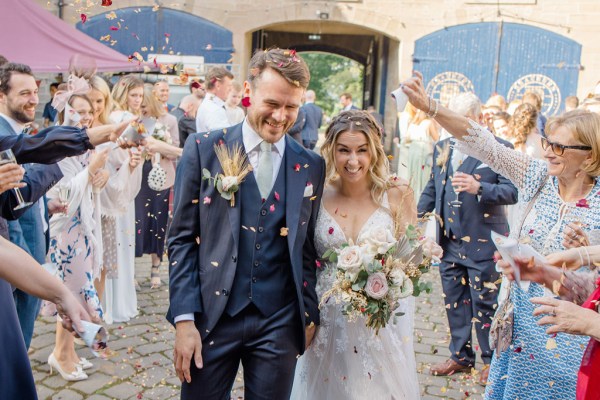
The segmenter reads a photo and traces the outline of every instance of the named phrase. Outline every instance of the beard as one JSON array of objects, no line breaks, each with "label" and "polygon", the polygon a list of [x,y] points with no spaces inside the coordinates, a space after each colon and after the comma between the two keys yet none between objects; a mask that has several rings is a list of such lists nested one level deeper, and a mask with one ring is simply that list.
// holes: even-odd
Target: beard
[{"label": "beard", "polygon": [[13,119],[22,124],[32,123],[35,119],[35,113],[33,117],[29,117],[26,112],[19,108],[13,108],[9,103],[8,110],[10,115]]}]

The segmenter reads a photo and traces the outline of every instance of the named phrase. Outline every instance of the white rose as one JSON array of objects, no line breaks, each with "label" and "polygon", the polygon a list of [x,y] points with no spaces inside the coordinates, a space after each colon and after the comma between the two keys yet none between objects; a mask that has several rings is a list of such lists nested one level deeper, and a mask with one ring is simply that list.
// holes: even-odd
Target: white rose
[{"label": "white rose", "polygon": [[361,269],[363,256],[361,250],[360,246],[348,246],[343,248],[338,255],[338,260],[337,267],[342,270],[346,272],[346,275],[353,283]]},{"label": "white rose", "polygon": [[371,252],[378,254],[384,254],[397,243],[392,232],[388,229],[381,227],[373,227],[365,233],[362,237],[366,245],[370,247]]},{"label": "white rose", "polygon": [[413,284],[411,280],[401,269],[398,268],[393,270],[389,273],[389,276],[393,286],[391,290],[392,290],[392,295],[394,298],[401,299],[412,295],[414,289]]},{"label": "white rose", "polygon": [[238,180],[236,176],[224,176],[221,181],[223,191],[227,192],[234,186],[238,186]]}]

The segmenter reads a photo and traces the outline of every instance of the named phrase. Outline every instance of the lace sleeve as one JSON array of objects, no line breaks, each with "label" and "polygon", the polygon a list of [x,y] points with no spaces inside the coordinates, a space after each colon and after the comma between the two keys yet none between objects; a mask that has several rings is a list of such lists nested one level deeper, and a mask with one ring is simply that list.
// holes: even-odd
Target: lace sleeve
[{"label": "lace sleeve", "polygon": [[524,153],[515,150],[498,141],[492,133],[472,120],[468,120],[472,128],[467,129],[468,135],[463,136],[462,140],[456,140],[456,146],[458,150],[483,162],[489,165],[489,167],[497,173],[509,179],[519,190],[519,194],[526,200],[530,199],[536,192],[543,179],[546,174],[546,164],[542,161],[536,160]]},{"label": "lace sleeve", "polygon": [[567,289],[567,293],[560,297],[564,300],[567,300],[579,305],[583,304],[596,288],[596,281],[599,276],[598,270],[594,271],[565,271],[562,285]]}]

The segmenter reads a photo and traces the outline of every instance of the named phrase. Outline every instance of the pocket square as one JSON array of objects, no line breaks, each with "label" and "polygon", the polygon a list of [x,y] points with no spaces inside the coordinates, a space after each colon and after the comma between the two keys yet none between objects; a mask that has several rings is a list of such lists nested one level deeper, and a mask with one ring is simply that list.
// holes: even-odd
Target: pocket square
[{"label": "pocket square", "polygon": [[489,165],[484,163],[481,164],[475,168],[478,169],[489,168]]},{"label": "pocket square", "polygon": [[304,197],[308,197],[313,195],[313,185],[309,183],[305,186],[303,198]]}]

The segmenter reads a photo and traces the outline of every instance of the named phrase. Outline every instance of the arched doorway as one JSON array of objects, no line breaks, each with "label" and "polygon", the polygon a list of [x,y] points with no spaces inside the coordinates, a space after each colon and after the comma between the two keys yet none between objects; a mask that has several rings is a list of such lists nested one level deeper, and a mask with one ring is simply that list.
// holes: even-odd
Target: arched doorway
[{"label": "arched doorway", "polygon": [[507,97],[508,101],[521,97],[524,92],[529,90],[534,91],[541,95],[544,101],[543,114],[553,115],[563,110],[562,101],[565,97],[576,93],[580,67],[581,45],[571,39],[543,29],[522,24],[498,22],[459,25],[436,31],[417,40],[413,57],[414,69],[421,71],[430,94],[444,102],[460,91],[474,91],[483,102],[492,94],[497,93]]},{"label": "arched doorway", "polygon": [[[262,49],[271,47],[292,48],[300,52],[319,52],[330,53],[349,58],[363,65],[364,71],[362,98],[363,109],[372,104],[381,114],[385,115],[388,91],[388,78],[397,81],[398,69],[390,69],[390,53],[397,55],[400,42],[381,33],[362,26],[336,21],[293,21],[295,22],[278,23],[263,27],[250,33],[251,37],[252,49]],[[395,75],[390,78],[389,73]]]}]

